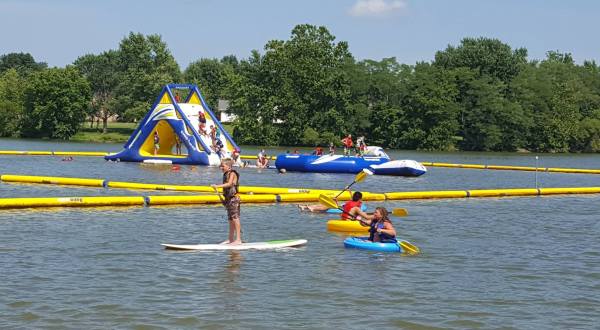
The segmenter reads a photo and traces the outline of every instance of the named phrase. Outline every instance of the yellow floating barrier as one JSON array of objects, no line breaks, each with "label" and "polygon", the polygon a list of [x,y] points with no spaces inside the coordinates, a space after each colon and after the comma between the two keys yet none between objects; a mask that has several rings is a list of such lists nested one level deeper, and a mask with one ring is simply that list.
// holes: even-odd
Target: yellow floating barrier
[{"label": "yellow floating barrier", "polygon": [[533,171],[544,172],[568,173],[579,174],[600,174],[600,170],[596,169],[584,169],[562,168],[531,167],[523,166],[493,165],[465,164],[442,163],[436,162],[421,162],[424,166],[437,167],[457,168],[470,169],[478,169],[501,170]]},{"label": "yellow floating barrier", "polygon": [[463,198],[468,197],[467,191],[424,191],[420,192],[394,192],[384,193],[385,197],[389,200],[394,200],[417,199],[424,199],[447,198]]},{"label": "yellow floating barrier", "polygon": [[105,180],[99,179],[72,178],[66,177],[55,177],[33,176],[13,175],[7,174],[0,176],[0,180],[6,182],[34,183],[39,184],[45,184],[68,185],[86,186],[103,187],[105,184]]},{"label": "yellow floating barrier", "polygon": [[[0,181],[45,184],[68,185],[94,186],[125,189],[154,190],[188,191],[195,192],[214,193],[214,189],[209,186],[173,185],[112,181],[100,179],[79,178],[59,177],[33,176],[4,174],[6,175],[0,175]],[[262,187],[254,186],[240,186],[239,191],[244,194],[336,194],[340,192],[339,190],[313,189],[295,188]],[[379,198],[385,199],[385,196]]]},{"label": "yellow floating barrier", "polygon": [[600,187],[572,187],[568,188],[540,188],[540,195],[547,195],[568,194],[595,194],[600,193]]},{"label": "yellow floating barrier", "polygon": [[469,197],[498,197],[521,196],[533,196],[539,194],[539,190],[534,188],[528,189],[501,189],[479,190],[471,190],[467,191]]},{"label": "yellow floating barrier", "polygon": [[102,157],[110,154],[112,153],[104,152],[87,152],[67,151],[54,151],[53,154],[57,156],[87,156],[91,157],[96,156]]},{"label": "yellow floating barrier", "polygon": [[121,206],[144,205],[145,201],[144,197],[140,197],[136,196],[132,197],[128,196],[114,196],[112,197],[62,197],[40,198],[0,198],[0,209],[24,208],[45,207],[82,207],[105,206]]},{"label": "yellow floating barrier", "polygon": [[[89,197],[60,197],[38,198],[0,198],[0,209],[46,207],[84,207],[107,206],[156,205],[212,204],[218,204],[222,202],[218,195],[186,195],[184,196],[111,196]],[[600,187],[568,187],[564,188],[543,188],[472,190],[454,191],[395,192],[383,194],[371,194],[363,196],[363,200],[381,200],[382,196],[390,200],[441,198],[495,197],[552,195],[567,194],[600,194]],[[319,202],[319,194],[262,194],[250,195],[240,195],[241,203],[269,203],[292,202]],[[351,198],[349,194],[341,195],[339,201],[347,200]]]},{"label": "yellow floating barrier", "polygon": [[[243,159],[250,159],[255,160],[259,157],[252,155],[240,155],[240,158]],[[268,156],[267,159],[272,160],[276,160],[276,157],[272,156]]]}]

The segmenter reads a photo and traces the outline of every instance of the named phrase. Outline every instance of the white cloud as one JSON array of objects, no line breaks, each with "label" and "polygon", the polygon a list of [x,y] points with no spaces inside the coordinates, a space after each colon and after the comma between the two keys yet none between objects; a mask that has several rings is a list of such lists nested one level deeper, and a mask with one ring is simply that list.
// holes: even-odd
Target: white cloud
[{"label": "white cloud", "polygon": [[380,17],[399,12],[406,8],[407,5],[406,0],[393,0],[389,1],[385,0],[358,0],[349,11],[349,14],[353,16],[361,16]]}]

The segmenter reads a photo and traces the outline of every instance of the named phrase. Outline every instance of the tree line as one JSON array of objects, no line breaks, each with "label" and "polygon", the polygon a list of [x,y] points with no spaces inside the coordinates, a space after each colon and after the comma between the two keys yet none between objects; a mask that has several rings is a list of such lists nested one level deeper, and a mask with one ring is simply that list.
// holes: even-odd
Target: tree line
[{"label": "tree line", "polygon": [[577,65],[570,54],[550,50],[544,60],[528,60],[526,48],[513,49],[496,38],[465,38],[458,44],[436,52],[434,60],[411,65],[398,63],[396,58],[357,61],[352,55],[346,42],[338,41],[325,27],[298,25],[292,30],[289,40],[269,40],[262,51],[253,50],[248,58],[240,60],[231,55],[219,59],[203,58],[191,63],[182,72],[161,36],[131,33],[120,42],[118,49],[82,56],[64,68],[48,68],[45,63],[36,62],[30,54],[13,53],[0,56],[0,136],[42,137],[67,139],[75,134],[86,118],[93,117],[103,121],[104,130],[109,117],[116,116],[123,121],[134,121],[145,115],[163,85],[175,82],[198,84],[208,104],[215,109],[219,99],[230,100],[230,112],[236,115],[232,132],[238,143],[257,145],[313,145],[337,143],[344,134],[365,135],[368,144],[401,149],[440,150],[575,152],[600,152],[600,67],[591,60]]}]

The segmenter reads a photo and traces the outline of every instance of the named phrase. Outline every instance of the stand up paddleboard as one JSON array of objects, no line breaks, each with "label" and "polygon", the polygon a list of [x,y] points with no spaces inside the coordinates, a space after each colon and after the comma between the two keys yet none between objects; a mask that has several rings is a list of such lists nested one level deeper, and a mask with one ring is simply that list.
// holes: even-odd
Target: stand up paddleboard
[{"label": "stand up paddleboard", "polygon": [[166,248],[164,249],[179,250],[236,250],[259,249],[272,249],[290,247],[296,247],[304,245],[308,242],[304,239],[297,239],[295,240],[275,240],[263,242],[248,243],[244,243],[236,245],[224,244],[208,244],[186,245],[160,244]]}]

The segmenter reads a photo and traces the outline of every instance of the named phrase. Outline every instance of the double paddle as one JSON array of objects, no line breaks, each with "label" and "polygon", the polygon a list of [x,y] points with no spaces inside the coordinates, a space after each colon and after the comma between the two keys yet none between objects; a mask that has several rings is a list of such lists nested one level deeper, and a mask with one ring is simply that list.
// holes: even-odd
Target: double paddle
[{"label": "double paddle", "polygon": [[[357,183],[361,182],[365,180],[367,176],[372,175],[373,175],[373,172],[367,169],[364,169],[356,175],[353,182],[345,187],[341,192],[336,195],[333,199],[335,199],[345,192],[346,191],[348,191],[350,187]],[[392,214],[396,216],[407,216],[408,214],[407,210],[403,208],[396,208],[392,210]],[[330,207],[331,208],[340,209],[337,204],[337,203],[334,202],[334,206]],[[328,204],[323,204],[326,205]]]}]

